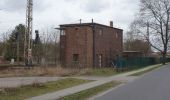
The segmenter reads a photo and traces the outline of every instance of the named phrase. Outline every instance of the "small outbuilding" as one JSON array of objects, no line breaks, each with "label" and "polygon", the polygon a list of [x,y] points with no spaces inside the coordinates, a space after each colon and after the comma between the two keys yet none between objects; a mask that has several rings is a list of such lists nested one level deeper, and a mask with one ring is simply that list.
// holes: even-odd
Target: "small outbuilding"
[{"label": "small outbuilding", "polygon": [[143,57],[144,55],[142,52],[138,51],[123,51],[123,57],[126,58],[130,58]]}]

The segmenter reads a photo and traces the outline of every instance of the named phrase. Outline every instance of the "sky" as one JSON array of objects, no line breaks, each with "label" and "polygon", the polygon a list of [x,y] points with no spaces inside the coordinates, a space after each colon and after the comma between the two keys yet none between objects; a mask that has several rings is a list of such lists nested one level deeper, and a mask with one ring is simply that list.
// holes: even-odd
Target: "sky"
[{"label": "sky", "polygon": [[[34,5],[33,22],[34,30],[44,30],[53,29],[60,26],[57,26],[61,24],[79,23],[79,20],[82,19],[82,23],[89,22],[91,22],[91,19],[94,19],[94,22],[102,24],[109,25],[109,21],[113,21],[114,25],[114,27],[123,29],[125,33],[128,30],[129,25],[133,20],[135,16],[135,15],[138,11],[139,7],[139,0],[32,0],[34,1]],[[14,29],[15,26],[19,24],[25,24],[26,14],[26,1],[28,0],[0,0],[0,32],[5,32]]]}]

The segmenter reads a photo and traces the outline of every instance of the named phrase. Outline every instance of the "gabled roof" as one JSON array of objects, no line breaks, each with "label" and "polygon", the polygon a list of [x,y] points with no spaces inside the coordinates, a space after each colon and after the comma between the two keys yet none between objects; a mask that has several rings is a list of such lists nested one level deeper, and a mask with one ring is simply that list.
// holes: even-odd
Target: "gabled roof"
[{"label": "gabled roof", "polygon": [[62,27],[74,27],[87,26],[91,26],[96,25],[104,27],[111,28],[123,31],[123,29],[119,29],[119,28],[112,27],[105,25],[97,23],[80,23],[82,24],[78,23],[76,24],[64,24],[59,26]]}]

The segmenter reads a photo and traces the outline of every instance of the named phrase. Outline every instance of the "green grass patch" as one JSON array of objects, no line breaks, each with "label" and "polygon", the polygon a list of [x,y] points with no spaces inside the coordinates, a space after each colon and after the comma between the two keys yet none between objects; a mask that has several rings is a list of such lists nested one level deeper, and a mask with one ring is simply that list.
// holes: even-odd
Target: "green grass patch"
[{"label": "green grass patch", "polygon": [[163,65],[153,65],[156,66],[147,70],[135,73],[129,76],[138,76],[142,75],[146,73],[154,70],[161,67]]},{"label": "green grass patch", "polygon": [[68,79],[64,79],[53,82],[51,82],[43,84],[38,84],[36,83],[32,85],[20,87],[21,88],[8,88],[1,90],[0,95],[0,100],[24,100],[24,99],[32,97],[37,96],[44,94],[49,93],[60,90],[75,86],[85,83],[90,82],[89,80],[76,79],[72,78],[66,78]]},{"label": "green grass patch", "polygon": [[92,69],[88,70],[84,73],[81,75],[95,76],[111,76],[119,73],[117,72],[112,68],[100,68],[102,69],[98,68],[100,69]]},{"label": "green grass patch", "polygon": [[116,86],[122,83],[118,82],[112,81],[114,82],[111,82],[104,84],[100,86],[95,87],[87,90],[82,91],[78,93],[64,97],[58,100],[85,100],[89,98],[98,94],[99,93],[103,92]]},{"label": "green grass patch", "polygon": [[141,69],[149,67],[149,66],[142,67],[136,66],[132,66],[134,67],[128,67],[116,69],[112,68],[101,68],[89,69],[86,71],[85,72],[85,73],[79,75],[82,76],[80,75],[94,76],[105,76],[103,77],[111,76],[124,73],[132,71],[136,71]]}]

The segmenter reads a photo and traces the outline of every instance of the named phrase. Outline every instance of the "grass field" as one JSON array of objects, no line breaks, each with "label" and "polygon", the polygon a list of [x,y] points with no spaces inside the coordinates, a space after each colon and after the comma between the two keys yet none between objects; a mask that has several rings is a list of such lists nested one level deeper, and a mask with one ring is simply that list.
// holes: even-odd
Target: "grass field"
[{"label": "grass field", "polygon": [[47,84],[40,84],[36,83],[32,85],[20,87],[21,88],[10,88],[2,89],[0,92],[0,100],[24,100],[24,99],[32,97],[37,96],[44,94],[49,93],[60,90],[71,87],[79,85],[84,83],[91,82],[87,80],[78,79],[70,78],[66,78],[68,79],[63,79],[58,81],[46,83]]},{"label": "grass field", "polygon": [[122,83],[113,81],[108,83],[107,83],[100,86],[95,87],[87,90],[82,91],[78,93],[64,97],[58,100],[86,100],[91,97],[97,95],[99,93],[103,92],[116,86]]},{"label": "grass field", "polygon": [[111,76],[119,73],[117,72],[112,68],[100,68],[102,69],[98,68],[100,69],[92,69],[88,70],[84,73],[81,75],[95,76]]},{"label": "grass field", "polygon": [[153,65],[156,66],[147,70],[135,73],[129,76],[138,76],[142,75],[146,73],[154,70],[161,67],[163,65]]}]

